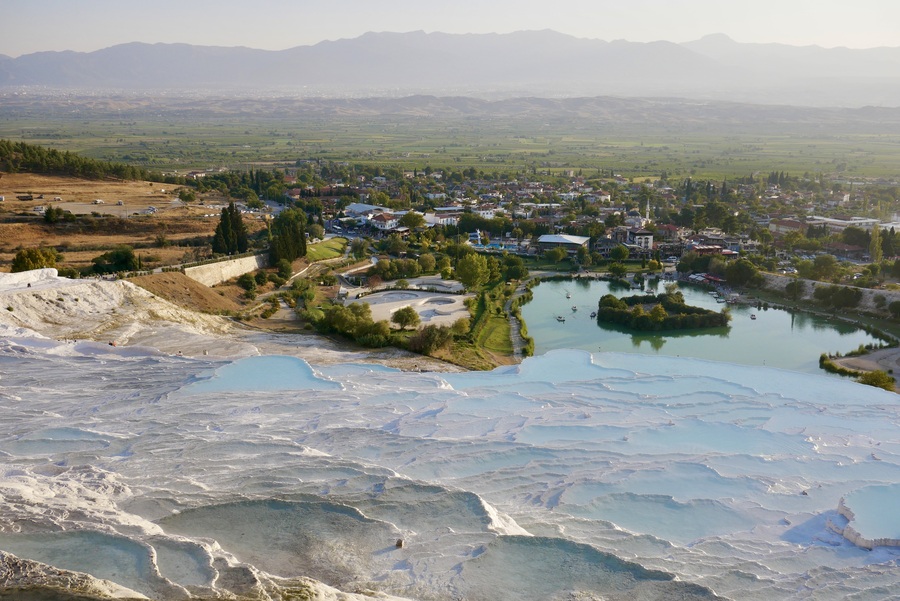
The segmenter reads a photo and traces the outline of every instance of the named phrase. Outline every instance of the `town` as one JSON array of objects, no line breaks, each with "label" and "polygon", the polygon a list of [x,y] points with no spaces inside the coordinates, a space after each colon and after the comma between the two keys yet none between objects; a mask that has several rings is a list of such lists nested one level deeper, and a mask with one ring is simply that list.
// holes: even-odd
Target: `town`
[{"label": "town", "polygon": [[[900,273],[861,269],[865,264],[891,267],[896,254],[895,235],[900,223],[894,222],[898,184],[882,180],[862,182],[830,181],[781,173],[757,174],[737,182],[695,182],[691,179],[627,178],[612,172],[584,176],[571,169],[527,180],[486,178],[470,169],[459,172],[438,170],[404,171],[340,163],[323,165],[315,161],[298,161],[296,166],[255,174],[265,182],[258,192],[264,197],[302,207],[335,234],[383,239],[393,237],[414,242],[457,237],[479,251],[534,256],[556,247],[564,248],[577,269],[586,269],[614,258],[675,263],[686,253],[727,258],[746,256],[768,271],[812,276],[809,263],[819,256],[831,255],[840,263],[826,273],[828,281],[853,280],[856,285],[882,286],[887,275],[895,279]],[[207,191],[218,176],[194,171],[185,178],[170,178]],[[244,185],[230,191],[244,198],[247,207],[260,209],[264,205],[252,188]],[[872,248],[873,232],[880,248]]]}]

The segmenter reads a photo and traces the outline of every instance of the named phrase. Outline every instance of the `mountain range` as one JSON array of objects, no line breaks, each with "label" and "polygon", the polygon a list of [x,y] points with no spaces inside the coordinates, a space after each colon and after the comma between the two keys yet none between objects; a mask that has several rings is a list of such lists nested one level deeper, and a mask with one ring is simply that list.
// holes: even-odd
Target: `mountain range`
[{"label": "mountain range", "polygon": [[491,98],[535,97],[556,98],[592,96],[688,98],[785,105],[849,107],[900,105],[900,47],[861,49],[738,43],[719,33],[689,43],[608,41],[578,38],[547,30],[505,34],[369,33],[356,38],[330,41],[278,51],[176,44],[127,43],[92,52],[40,52],[13,58],[0,55],[0,88],[32,87],[90,90],[161,90],[194,93],[237,91],[336,97],[404,96],[415,93]]}]

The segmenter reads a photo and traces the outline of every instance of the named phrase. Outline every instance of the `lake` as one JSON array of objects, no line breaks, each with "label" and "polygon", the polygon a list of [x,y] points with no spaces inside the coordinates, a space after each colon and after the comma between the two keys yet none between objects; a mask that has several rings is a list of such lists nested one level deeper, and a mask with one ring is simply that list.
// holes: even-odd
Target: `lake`
[{"label": "lake", "polygon": [[[589,313],[597,310],[599,299],[610,292],[620,297],[640,292],[610,286],[609,282],[583,279],[575,280],[545,281],[533,288],[534,299],[521,308],[528,333],[535,341],[535,355],[559,348],[574,348],[592,351],[611,351],[689,357],[749,365],[762,365],[806,373],[823,374],[818,364],[820,353],[846,353],[866,344],[879,344],[879,340],[854,325],[799,312],[790,312],[780,309],[759,309],[754,305],[728,305],[733,315],[729,327],[665,332],[633,332],[619,326],[598,323]],[[678,284],[688,304],[718,311],[727,305],[718,303],[706,288],[685,284]],[[661,281],[656,288],[648,285],[649,293],[658,294],[665,290]],[[557,316],[565,317],[565,322],[558,322]]]}]

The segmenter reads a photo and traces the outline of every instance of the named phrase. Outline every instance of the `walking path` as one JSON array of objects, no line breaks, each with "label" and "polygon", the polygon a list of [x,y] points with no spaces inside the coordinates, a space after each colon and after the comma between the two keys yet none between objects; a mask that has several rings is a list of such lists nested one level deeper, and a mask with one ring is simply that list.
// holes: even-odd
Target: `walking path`
[{"label": "walking path", "polygon": [[524,355],[523,351],[525,344],[524,340],[521,334],[521,322],[511,312],[511,308],[513,301],[524,293],[525,288],[523,283],[519,283],[515,291],[505,303],[504,309],[508,316],[510,331],[510,337],[513,349],[513,357],[519,364],[524,359]]}]

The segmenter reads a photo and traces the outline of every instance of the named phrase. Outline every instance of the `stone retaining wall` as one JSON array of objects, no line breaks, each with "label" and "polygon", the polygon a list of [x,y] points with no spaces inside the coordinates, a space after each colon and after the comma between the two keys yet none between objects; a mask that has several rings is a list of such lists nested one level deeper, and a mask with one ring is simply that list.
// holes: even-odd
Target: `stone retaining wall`
[{"label": "stone retaining wall", "polygon": [[184,273],[192,279],[207,286],[213,286],[239,276],[268,266],[268,254],[263,254],[212,263],[193,267],[185,268]]},{"label": "stone retaining wall", "polygon": [[[863,295],[858,308],[871,313],[878,313],[884,315],[888,315],[887,306],[892,302],[900,299],[900,291],[859,288]],[[778,290],[783,293],[787,284],[797,278],[790,276],[784,276],[773,274],[764,274],[766,282],[765,287],[772,290]],[[814,291],[817,286],[829,286],[833,284],[823,282],[819,282],[812,280],[802,280],[806,283],[804,300],[814,301]],[[884,296],[886,300],[883,308],[879,309],[875,304],[874,297],[879,294]]]}]

